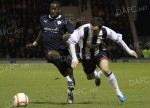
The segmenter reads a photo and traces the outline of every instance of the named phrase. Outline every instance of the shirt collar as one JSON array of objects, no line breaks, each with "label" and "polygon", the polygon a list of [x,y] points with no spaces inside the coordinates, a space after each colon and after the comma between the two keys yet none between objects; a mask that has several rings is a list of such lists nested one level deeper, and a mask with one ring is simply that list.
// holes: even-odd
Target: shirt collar
[{"label": "shirt collar", "polygon": [[[60,14],[59,16],[55,18],[56,19],[58,19],[62,16]],[[53,18],[49,15],[50,20],[51,19],[54,19],[54,18]]]}]

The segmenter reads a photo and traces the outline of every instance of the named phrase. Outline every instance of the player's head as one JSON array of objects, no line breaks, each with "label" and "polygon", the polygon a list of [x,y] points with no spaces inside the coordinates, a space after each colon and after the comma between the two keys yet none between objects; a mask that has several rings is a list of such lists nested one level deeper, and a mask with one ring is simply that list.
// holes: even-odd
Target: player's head
[{"label": "player's head", "polygon": [[59,16],[57,15],[59,15],[61,11],[60,6],[61,8],[61,4],[57,1],[53,1],[50,5],[50,14],[52,18],[55,18]]},{"label": "player's head", "polygon": [[104,22],[103,22],[102,18],[96,17],[95,17],[91,20],[90,24],[91,22],[91,29],[93,30],[95,35],[97,35],[101,29],[101,27],[102,27]]}]

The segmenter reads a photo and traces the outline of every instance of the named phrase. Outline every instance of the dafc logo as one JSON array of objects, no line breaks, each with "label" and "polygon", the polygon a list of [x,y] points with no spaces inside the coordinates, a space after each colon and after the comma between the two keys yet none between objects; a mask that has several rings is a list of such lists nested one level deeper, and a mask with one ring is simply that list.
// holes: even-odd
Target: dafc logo
[{"label": "dafc logo", "polygon": [[[12,102],[5,102],[5,108],[15,108],[13,100]],[[39,99],[31,99],[29,100],[31,104],[32,103],[33,103],[37,101]],[[1,108],[1,107],[0,106],[0,108]]]},{"label": "dafc logo", "polygon": [[121,9],[116,9],[116,14],[119,15],[126,13],[128,14],[132,12],[133,14],[133,12],[146,11],[147,10],[147,6],[138,7],[136,6],[133,6],[129,7],[126,8],[124,7]]},{"label": "dafc logo", "polygon": [[72,23],[75,23],[79,21],[80,22],[82,22],[86,20],[86,18],[84,17],[74,18],[76,17],[69,17],[64,20],[58,20],[54,21],[56,27],[57,26],[58,26],[62,24],[67,24],[68,22],[68,21]]},{"label": "dafc logo", "polygon": [[148,77],[141,77],[141,78],[133,80],[129,80],[129,85],[132,86],[136,85],[145,84],[150,82],[150,78]]},{"label": "dafc logo", "polygon": [[134,48],[139,47],[137,48],[141,48],[150,47],[150,42],[144,42],[141,41],[137,42],[132,44],[134,45],[130,44],[129,47]]},{"label": "dafc logo", "polygon": [[83,89],[78,89],[73,91],[74,93],[74,95],[82,95],[93,94],[97,94],[95,93],[99,90],[96,88],[90,88],[92,89],[85,88],[81,88]]},{"label": "dafc logo", "polygon": [[13,29],[14,28],[10,28],[6,29],[0,29],[0,37],[2,34],[2,36],[6,35],[10,35],[19,33],[23,33],[23,28]]},{"label": "dafc logo", "polygon": [[30,65],[28,64],[20,64],[22,65],[18,64],[12,64],[8,66],[0,66],[0,73],[5,72],[9,72],[13,71],[11,72],[18,71],[24,69],[29,69],[30,67]]},{"label": "dafc logo", "polygon": [[76,18],[74,17],[70,17],[65,20],[72,22],[70,23],[75,23],[79,21],[80,22],[86,21],[84,20],[87,18],[83,17]]}]

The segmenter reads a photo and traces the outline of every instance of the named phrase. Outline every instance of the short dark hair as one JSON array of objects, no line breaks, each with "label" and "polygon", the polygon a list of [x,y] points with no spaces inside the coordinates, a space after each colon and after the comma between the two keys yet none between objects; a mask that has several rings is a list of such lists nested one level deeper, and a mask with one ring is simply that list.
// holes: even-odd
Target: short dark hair
[{"label": "short dark hair", "polygon": [[91,21],[92,26],[98,26],[99,28],[100,30],[102,26],[103,26],[104,22],[102,18],[98,17],[94,17]]},{"label": "short dark hair", "polygon": [[55,4],[59,6],[60,7],[61,7],[61,3],[58,1],[57,0],[53,1],[50,5],[50,6]]}]

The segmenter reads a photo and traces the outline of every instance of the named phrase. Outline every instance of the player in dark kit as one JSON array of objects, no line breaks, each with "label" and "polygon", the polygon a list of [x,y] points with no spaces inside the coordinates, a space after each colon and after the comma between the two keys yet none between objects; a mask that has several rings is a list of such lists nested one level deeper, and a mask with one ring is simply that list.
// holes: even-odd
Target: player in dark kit
[{"label": "player in dark kit", "polygon": [[73,103],[73,92],[75,81],[74,82],[73,72],[73,68],[75,68],[78,63],[78,61],[74,60],[73,62],[70,56],[66,42],[64,40],[63,36],[65,36],[69,35],[74,32],[74,28],[72,24],[68,21],[66,17],[59,14],[61,11],[60,7],[61,7],[59,2],[55,1],[51,3],[50,8],[50,13],[51,14],[40,17],[40,23],[41,29],[36,40],[32,43],[29,44],[25,47],[30,48],[32,48],[38,45],[39,42],[42,38],[44,44],[45,52],[47,60],[55,65],[63,76],[67,79],[67,83],[68,87],[67,89],[68,97],[68,103]]}]

